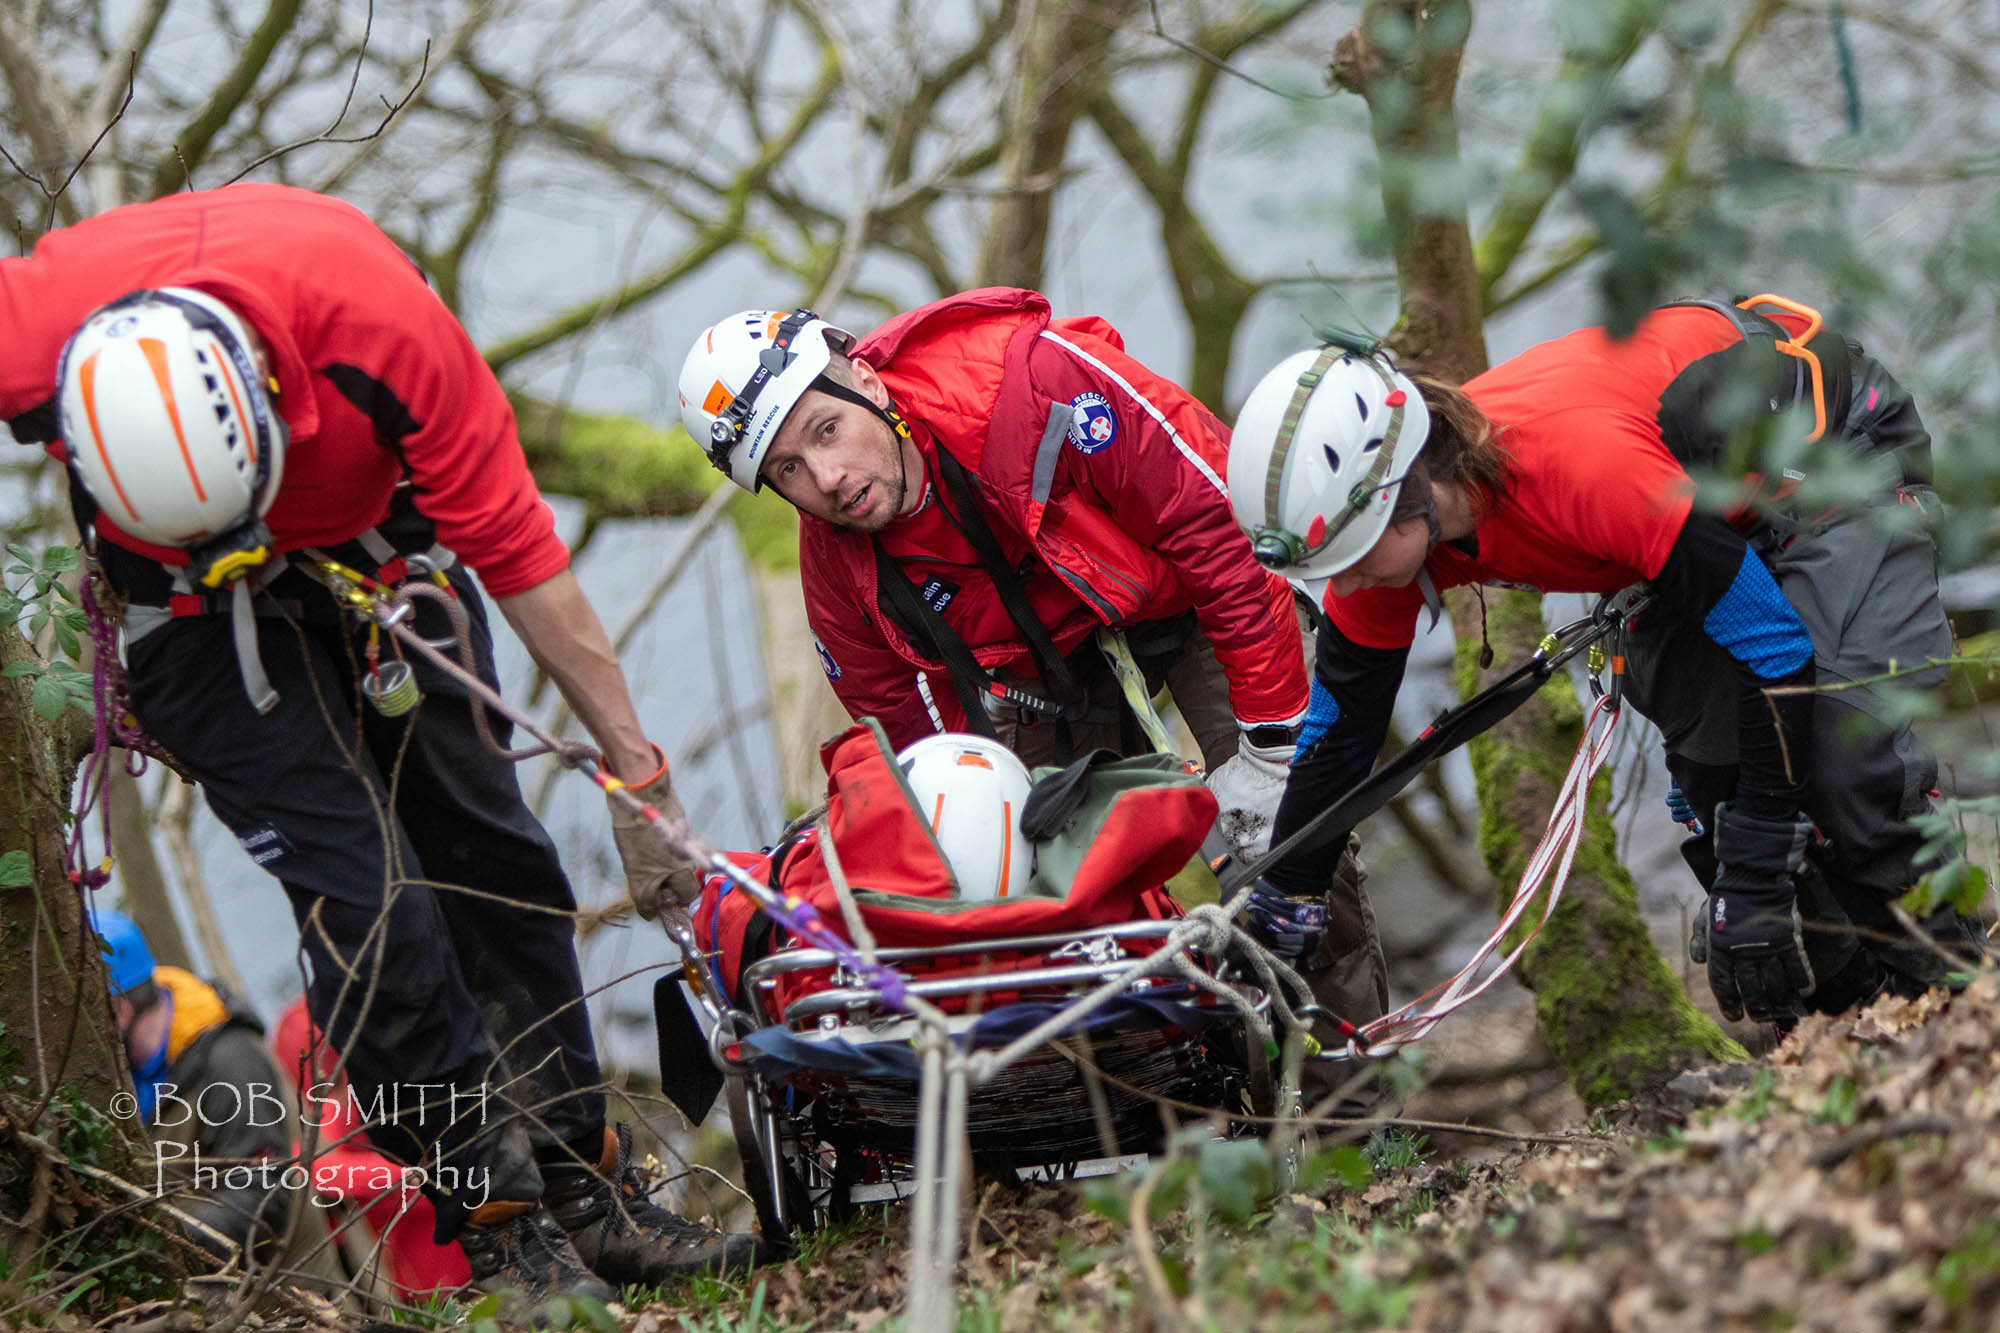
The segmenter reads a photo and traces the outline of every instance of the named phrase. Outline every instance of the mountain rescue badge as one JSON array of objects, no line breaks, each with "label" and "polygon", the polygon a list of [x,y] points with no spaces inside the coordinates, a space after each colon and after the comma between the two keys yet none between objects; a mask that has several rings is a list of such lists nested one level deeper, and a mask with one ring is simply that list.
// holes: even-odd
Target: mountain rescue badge
[{"label": "mountain rescue badge", "polygon": [[1068,441],[1080,452],[1087,455],[1098,452],[1114,443],[1118,430],[1118,421],[1107,400],[1102,394],[1090,390],[1075,396],[1071,401],[1072,420],[1067,432]]}]

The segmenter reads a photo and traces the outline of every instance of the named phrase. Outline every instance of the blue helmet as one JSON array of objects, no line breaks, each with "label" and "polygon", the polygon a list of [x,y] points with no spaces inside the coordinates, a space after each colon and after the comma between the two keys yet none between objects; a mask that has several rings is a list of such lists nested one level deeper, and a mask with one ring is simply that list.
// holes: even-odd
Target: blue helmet
[{"label": "blue helmet", "polygon": [[111,992],[116,995],[151,982],[156,964],[149,946],[138,926],[126,914],[106,908],[92,907],[92,920],[106,953]]}]

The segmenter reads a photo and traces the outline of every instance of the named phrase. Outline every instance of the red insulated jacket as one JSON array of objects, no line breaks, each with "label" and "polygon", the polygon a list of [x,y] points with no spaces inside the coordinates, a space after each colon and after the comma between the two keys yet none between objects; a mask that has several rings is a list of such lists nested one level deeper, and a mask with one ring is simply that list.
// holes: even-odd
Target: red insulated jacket
[{"label": "red insulated jacket", "polygon": [[[528,471],[506,395],[466,334],[409,259],[363,213],[340,201],[289,187],[246,183],[123,207],[47,235],[27,258],[0,259],[0,413],[19,440],[46,444],[60,458],[56,376],[61,348],[90,311],[136,288],[186,286],[206,291],[238,311],[268,344],[280,390],[276,403],[291,432],[280,490],[266,520],[279,550],[337,544],[360,534],[386,516],[392,491],[405,476],[413,483],[417,508],[436,526],[439,540],[471,564],[495,597],[523,592],[566,568],[569,557]],[[167,564],[186,563],[182,553],[140,543],[99,520],[101,536]]]},{"label": "red insulated jacket", "polygon": [[[1054,601],[1064,612],[1046,624],[1060,650],[1070,652],[1100,625],[1131,625],[1193,611],[1226,673],[1235,712],[1244,725],[1299,720],[1308,689],[1288,586],[1256,565],[1231,513],[1224,484],[1228,430],[1192,396],[1129,358],[1115,329],[1095,317],[1053,320],[1046,297],[1030,291],[989,287],[902,314],[861,340],[853,354],[878,371],[929,460],[943,447],[976,479],[993,535],[1010,558],[1033,557],[1027,587],[1038,609]],[[852,716],[877,716],[896,747],[932,731],[964,729],[961,709],[943,665],[921,654],[879,608],[876,564],[870,538],[802,514],[800,545],[805,601],[827,675]],[[1000,611],[990,579],[941,552],[935,572],[898,550],[898,531],[912,515],[881,534],[916,583],[945,579],[949,597],[928,597],[984,667],[1033,675],[1031,652]]]}]

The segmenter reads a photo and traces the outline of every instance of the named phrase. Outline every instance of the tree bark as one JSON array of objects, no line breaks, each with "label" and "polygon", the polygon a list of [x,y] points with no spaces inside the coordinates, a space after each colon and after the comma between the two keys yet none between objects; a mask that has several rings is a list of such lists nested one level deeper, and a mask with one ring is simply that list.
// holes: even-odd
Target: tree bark
[{"label": "tree bark", "polygon": [[[1332,82],[1362,96],[1369,105],[1403,305],[1390,345],[1400,359],[1421,361],[1446,377],[1463,380],[1487,368],[1480,289],[1469,227],[1452,99],[1472,12],[1465,0],[1369,0],[1359,25],[1340,39],[1331,68]],[[1647,935],[1630,878],[1616,859],[1616,837],[1607,810],[1610,781],[1601,777],[1589,795],[1586,839],[1572,869],[1567,893],[1538,939],[1524,953],[1515,975],[1533,991],[1547,1041],[1580,1096],[1597,1105],[1663,1084],[1692,1062],[1743,1057],[1741,1049],[1695,1007]],[[1481,804],[1481,852],[1508,897],[1532,848],[1523,831],[1543,827],[1582,728],[1583,712],[1567,676],[1557,676],[1535,698],[1470,748]],[[1502,663],[1518,662],[1531,653],[1544,632],[1539,595],[1509,592],[1480,629]],[[1470,595],[1448,599],[1459,644],[1461,692],[1469,695],[1479,684]]]},{"label": "tree bark", "polygon": [[[32,678],[0,678],[0,851],[25,855],[26,873],[0,876],[0,987],[0,1110],[15,1129],[32,1131],[37,1122],[51,1116],[76,1124],[91,1112],[106,1117],[114,1094],[131,1086],[110,1009],[105,964],[84,921],[82,893],[65,875],[65,806],[78,756],[74,731],[44,722],[31,708]],[[17,632],[0,632],[0,662],[35,660],[33,650]],[[99,1151],[99,1164],[115,1170],[126,1158],[115,1132]]]},{"label": "tree bark", "polygon": [[1102,86],[1116,33],[1137,7],[1135,0],[1090,0],[1062,6],[1023,5],[1016,31],[1018,58],[1002,139],[1006,145],[998,168],[1006,191],[995,201],[984,235],[974,285],[1037,288],[1043,284],[1049,224],[1073,126],[1083,113],[1092,92]]},{"label": "tree bark", "polygon": [[135,780],[125,773],[121,764],[115,764],[107,788],[113,853],[126,910],[144,934],[157,962],[193,971],[192,957],[173,911],[166,880],[152,842],[152,819]]}]

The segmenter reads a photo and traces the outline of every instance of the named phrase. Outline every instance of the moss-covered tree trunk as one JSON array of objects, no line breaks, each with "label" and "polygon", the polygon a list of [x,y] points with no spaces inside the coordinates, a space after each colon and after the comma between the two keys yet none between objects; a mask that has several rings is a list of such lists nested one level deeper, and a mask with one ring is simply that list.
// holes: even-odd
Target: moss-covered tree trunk
[{"label": "moss-covered tree trunk", "polygon": [[[1453,102],[1460,60],[1471,25],[1471,6],[1462,0],[1368,0],[1360,24],[1340,40],[1331,69],[1332,82],[1364,97],[1369,106],[1402,298],[1402,317],[1390,342],[1397,354],[1460,380],[1486,369],[1480,284],[1469,230]],[[1564,899],[1517,969],[1517,977],[1533,991],[1548,1043],[1580,1095],[1597,1105],[1662,1083],[1693,1062],[1742,1056],[1740,1048],[1695,1008],[1647,934],[1630,877],[1617,861],[1615,835],[1606,808],[1610,782],[1601,778],[1589,795],[1586,842],[1573,867]],[[1567,678],[1559,677],[1471,748],[1482,814],[1481,849],[1507,897],[1543,828],[1582,729],[1583,712]],[[1525,660],[1543,634],[1539,595],[1512,592],[1495,601],[1483,631],[1502,666]],[[1477,690],[1477,605],[1462,595],[1449,601],[1460,646],[1460,690]]]},{"label": "moss-covered tree trunk", "polygon": [[[0,1230],[15,1273],[45,1240],[76,1221],[49,1152],[26,1141],[30,1135],[64,1155],[86,1154],[99,1166],[116,1171],[130,1164],[133,1121],[116,1119],[114,1096],[131,1086],[109,1006],[105,966],[83,917],[83,904],[64,867],[64,806],[80,751],[78,731],[47,725],[31,708],[32,677],[0,677],[0,897],[0,1205],[10,1224]],[[33,649],[11,628],[0,628],[0,662],[36,661]]]}]

